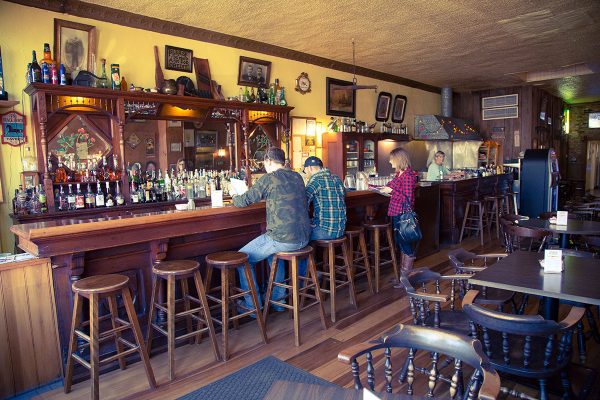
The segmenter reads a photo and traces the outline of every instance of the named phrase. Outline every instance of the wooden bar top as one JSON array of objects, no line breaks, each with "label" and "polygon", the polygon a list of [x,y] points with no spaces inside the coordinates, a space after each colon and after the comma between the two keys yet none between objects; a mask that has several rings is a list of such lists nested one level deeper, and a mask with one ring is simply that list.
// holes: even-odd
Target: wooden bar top
[{"label": "wooden bar top", "polygon": [[[19,247],[33,255],[46,257],[55,255],[99,249],[174,237],[239,227],[265,222],[265,203],[261,202],[245,208],[238,208],[229,203],[221,207],[202,206],[193,210],[179,211],[175,210],[135,214],[125,216],[98,218],[64,219],[16,225],[11,227],[11,231],[19,237]],[[386,197],[371,191],[347,192],[346,198],[347,208],[375,205],[388,202]]]}]

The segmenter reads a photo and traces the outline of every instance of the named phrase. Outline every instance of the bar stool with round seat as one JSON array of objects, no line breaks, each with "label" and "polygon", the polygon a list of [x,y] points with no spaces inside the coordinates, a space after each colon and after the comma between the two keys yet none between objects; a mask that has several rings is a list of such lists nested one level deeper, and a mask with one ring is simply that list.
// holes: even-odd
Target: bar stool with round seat
[{"label": "bar stool with round seat", "polygon": [[466,206],[464,215],[463,222],[460,234],[459,241],[460,243],[462,241],[465,230],[468,231],[475,232],[475,235],[480,235],[481,244],[483,247],[484,241],[483,237],[484,235],[484,225],[483,221],[484,217],[484,208],[482,202],[477,200],[468,201]]},{"label": "bar stool with round seat", "polygon": [[[263,318],[266,329],[268,317],[268,312],[271,305],[282,307],[292,311],[294,322],[295,345],[299,347],[301,343],[300,336],[300,327],[299,312],[314,305],[319,307],[320,318],[323,329],[327,329],[327,324],[317,277],[317,273],[313,255],[313,249],[310,245],[295,251],[279,252],[274,255],[272,260],[263,313]],[[279,260],[286,261],[289,273],[287,278],[282,282],[275,282],[274,279],[278,268]],[[299,261],[307,258],[307,277],[299,276],[298,271]],[[288,293],[281,298],[271,299],[274,287],[280,287],[286,289]],[[305,305],[300,302],[301,297],[312,299],[312,303]],[[291,305],[284,302],[287,298],[291,299]],[[312,289],[314,291],[314,295],[307,292]],[[302,287],[300,284],[301,280],[303,283]]]},{"label": "bar stool with round seat", "polygon": [[504,197],[504,203],[503,212],[507,214],[518,214],[517,195],[519,194],[516,192],[508,191],[503,195]]},{"label": "bar stool with round seat", "polygon": [[[220,360],[220,356],[215,333],[203,283],[200,275],[198,262],[191,260],[171,260],[156,263],[152,269],[154,277],[148,322],[147,343],[148,352],[151,352],[152,336],[154,330],[167,337],[167,344],[169,360],[169,380],[173,380],[175,376],[175,344],[178,340],[194,338],[199,342],[201,333],[208,331],[216,360]],[[176,319],[187,318],[187,332],[176,337],[175,327]],[[159,294],[162,280],[166,282],[167,303],[162,303],[159,298]],[[194,297],[189,293],[187,281],[188,278],[193,278],[198,298]],[[155,321],[156,309],[164,312],[167,316],[166,324]],[[175,299],[176,281],[180,281],[182,298]],[[179,301],[184,303],[184,310],[178,313],[176,311],[176,305]],[[191,320],[197,321],[197,329],[193,329]],[[192,302],[198,307],[190,308]]]},{"label": "bar stool with round seat", "polygon": [[[379,292],[380,271],[381,267],[392,263],[395,277],[399,282],[400,278],[395,250],[395,244],[393,236],[392,226],[390,222],[380,221],[368,221],[363,223],[363,227],[369,232],[370,240],[370,248],[368,252],[373,261],[372,266],[375,273],[375,293]],[[387,251],[389,252],[389,258],[383,258],[382,260],[381,254]],[[384,233],[384,237],[386,240],[385,246],[381,244],[381,234]]]},{"label": "bar stool with round seat", "polygon": [[[235,323],[241,318],[255,314],[259,329],[264,343],[267,343],[267,338],[256,290],[248,261],[248,255],[244,253],[235,251],[224,251],[207,255],[205,259],[207,266],[206,278],[207,294],[207,299],[220,305],[221,311],[221,319],[214,319],[215,323],[220,324],[222,328],[223,352],[223,359],[226,361],[229,357],[228,334],[230,321]],[[249,286],[249,290],[245,291],[235,285],[235,271],[240,265],[244,266],[246,278]],[[221,285],[210,289],[213,268],[218,268],[221,272]],[[253,307],[249,308],[241,304],[237,304],[237,300],[247,295],[251,295]],[[214,291],[220,291],[221,295],[219,298],[210,294]],[[245,312],[237,313],[236,308],[240,307]],[[230,306],[233,306],[233,315],[230,316]]]},{"label": "bar stool with round seat", "polygon": [[500,232],[500,227],[499,218],[501,210],[503,209],[504,197],[503,195],[499,196],[488,196],[484,197],[483,204],[484,210],[484,214],[486,218],[486,224],[488,228],[490,237],[491,238],[492,225],[495,225],[496,231],[496,237],[499,238]]},{"label": "bar stool with round seat", "polygon": [[[71,389],[73,373],[73,364],[74,360],[90,370],[91,376],[91,398],[99,399],[99,373],[100,365],[117,360],[121,369],[126,369],[125,357],[137,352],[141,359],[151,388],[156,388],[156,383],[150,363],[128,285],[129,279],[126,275],[108,274],[89,277],[77,281],[72,284],[72,290],[74,294],[74,304],[70,334],[64,389],[64,393],[69,393]],[[114,339],[117,353],[100,361],[100,343],[108,339]],[[126,312],[128,321],[121,319],[118,312],[117,297],[120,293]],[[99,301],[107,298],[110,313],[99,318]],[[83,298],[88,298],[90,320],[82,323]],[[99,327],[100,321],[110,318],[113,328],[100,333]],[[121,336],[121,332],[131,328],[136,343],[132,343]],[[85,360],[80,351],[89,347],[89,362]],[[89,326],[89,334],[85,333],[82,329]],[[81,340],[85,343],[80,347],[77,340]]]},{"label": "bar stool with round seat", "polygon": [[[318,264],[324,270],[317,273],[329,281],[329,289],[321,288],[321,291],[330,294],[330,306],[331,310],[330,315],[332,323],[336,321],[336,291],[342,287],[349,286],[351,304],[357,307],[357,303],[353,272],[349,261],[346,236],[337,239],[317,240],[312,242],[313,246],[323,249],[323,262]],[[336,250],[339,246],[341,250],[341,254],[337,254]],[[342,261],[341,265],[337,263],[338,260]],[[342,279],[337,277],[341,275]]]},{"label": "bar stool with round seat", "polygon": [[[366,275],[370,293],[374,294],[371,268],[369,260],[365,237],[364,228],[359,226],[347,226],[345,230],[345,235],[348,239],[349,261],[351,266],[355,281],[360,277]],[[357,268],[362,271],[357,272]]]}]

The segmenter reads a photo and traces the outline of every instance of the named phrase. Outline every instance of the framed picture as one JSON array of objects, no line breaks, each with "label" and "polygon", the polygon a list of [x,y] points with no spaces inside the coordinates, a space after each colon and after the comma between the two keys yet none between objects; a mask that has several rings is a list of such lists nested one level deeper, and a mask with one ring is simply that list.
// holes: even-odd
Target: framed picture
[{"label": "framed picture", "polygon": [[165,46],[165,68],[169,70],[173,70],[192,73],[193,50],[187,49],[166,45]]},{"label": "framed picture", "polygon": [[67,72],[70,73],[75,70],[86,70],[94,73],[94,63],[96,56],[96,28],[93,26],[54,18],[54,53],[56,61],[58,65],[63,64]]},{"label": "framed picture", "polygon": [[378,121],[387,121],[389,117],[390,108],[392,100],[391,94],[386,92],[380,92],[378,96],[375,118]]},{"label": "framed picture", "polygon": [[340,80],[328,77],[326,80],[326,114],[330,115],[348,117],[355,117],[355,109],[356,99],[355,92],[352,88],[352,82]]},{"label": "framed picture", "polygon": [[156,139],[147,137],[145,140],[145,152],[146,156],[155,156],[155,140]]},{"label": "framed picture", "polygon": [[217,137],[218,131],[209,131],[195,130],[195,144],[197,152],[212,152],[216,151],[217,145]]},{"label": "framed picture", "polygon": [[396,123],[400,123],[404,121],[407,99],[407,97],[402,95],[396,95],[394,99],[393,105],[392,118],[392,122]]},{"label": "framed picture", "polygon": [[238,79],[238,85],[256,87],[263,86],[265,87],[269,85],[271,62],[240,56]]},{"label": "framed picture", "polygon": [[38,172],[24,171],[22,172],[21,173],[21,183],[24,189],[32,188],[33,187],[38,185],[39,183],[39,177]]}]

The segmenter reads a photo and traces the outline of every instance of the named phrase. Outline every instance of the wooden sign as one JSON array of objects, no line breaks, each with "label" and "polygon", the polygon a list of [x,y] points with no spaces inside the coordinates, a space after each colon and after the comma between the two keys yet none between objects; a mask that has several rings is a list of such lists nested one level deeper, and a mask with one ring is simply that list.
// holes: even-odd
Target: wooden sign
[{"label": "wooden sign", "polygon": [[192,64],[193,54],[192,50],[165,45],[165,68],[171,70],[186,72],[192,72]]},{"label": "wooden sign", "polygon": [[14,111],[1,115],[2,129],[2,144],[8,144],[14,146],[18,146],[26,142],[27,138],[25,128],[26,124],[26,120],[24,115]]}]

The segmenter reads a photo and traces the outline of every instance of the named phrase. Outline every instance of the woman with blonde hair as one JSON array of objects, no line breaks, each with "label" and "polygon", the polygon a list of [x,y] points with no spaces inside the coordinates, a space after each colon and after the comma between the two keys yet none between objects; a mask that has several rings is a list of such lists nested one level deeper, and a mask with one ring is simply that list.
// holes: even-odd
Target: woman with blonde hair
[{"label": "woman with blonde hair", "polygon": [[396,172],[394,177],[387,185],[391,190],[391,198],[389,203],[388,214],[391,217],[394,230],[395,241],[402,254],[401,268],[403,273],[407,274],[412,270],[415,257],[416,249],[415,242],[421,239],[421,232],[414,211],[414,205],[415,189],[417,182],[417,173],[412,169],[409,155],[407,151],[401,148],[397,148],[391,151],[389,161]]}]

